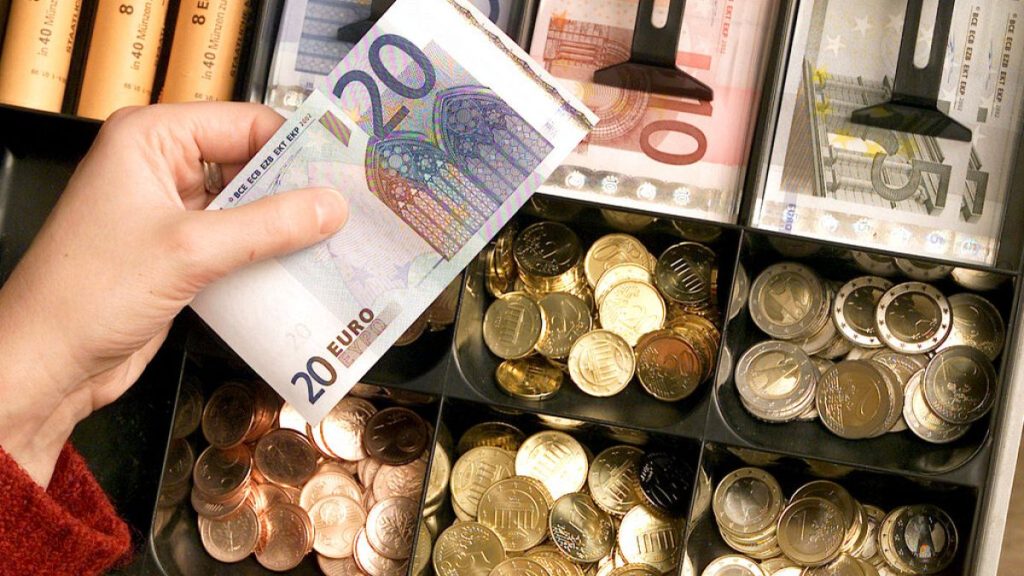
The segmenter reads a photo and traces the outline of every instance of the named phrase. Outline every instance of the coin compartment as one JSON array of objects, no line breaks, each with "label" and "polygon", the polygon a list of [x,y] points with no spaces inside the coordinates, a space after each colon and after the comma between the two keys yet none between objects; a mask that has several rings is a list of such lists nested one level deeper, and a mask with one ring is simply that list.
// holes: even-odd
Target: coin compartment
[{"label": "coin compartment", "polygon": [[[202,574],[275,574],[259,564],[252,554],[239,563],[227,564],[217,561],[207,553],[200,539],[197,523],[198,517],[187,496],[172,506],[160,507],[161,497],[172,501],[166,482],[162,478],[156,506],[153,510],[152,528],[147,536],[147,543],[152,559],[163,574],[187,576]],[[202,394],[204,405],[214,391],[227,381],[249,382],[258,380],[254,373],[236,360],[196,353],[194,347],[186,357],[182,378],[198,388]],[[358,390],[359,396],[370,400],[379,409],[394,406],[401,406],[414,410],[435,428],[441,402],[439,397],[402,389],[365,385]],[[287,573],[296,575],[323,575],[318,566],[315,552],[309,552],[298,567]],[[208,445],[200,427],[185,438],[196,458]],[[175,417],[184,404],[185,385],[179,387],[175,410]],[[168,468],[169,448],[166,452],[161,470]],[[191,488],[192,481],[190,473],[187,485]]]},{"label": "coin compartment", "polygon": [[[972,425],[966,436],[948,444],[929,444],[907,431],[864,440],[847,440],[833,434],[818,421],[778,424],[759,421],[743,406],[736,388],[732,370],[745,351],[755,343],[770,339],[752,321],[748,304],[726,327],[723,339],[732,359],[732,366],[720,366],[720,370],[730,376],[715,387],[715,400],[709,421],[708,437],[750,447],[862,466],[879,470],[927,475],[949,474],[961,481],[982,481],[987,474],[991,444],[988,440],[992,413]],[[767,266],[784,261],[800,262],[815,270],[823,279],[843,281],[870,274],[854,265],[850,251],[834,245],[776,235],[745,231],[739,258],[751,283]],[[989,300],[999,311],[1008,330],[1003,352],[994,363],[999,373],[997,395],[1009,384],[1004,381],[1014,333],[1015,278],[1009,276],[995,291],[976,292]],[[947,296],[962,292],[975,292],[959,286],[948,277],[931,283]],[[901,274],[889,279],[896,283],[910,280]]]},{"label": "coin compartment", "polygon": [[[956,525],[958,538],[958,550],[953,564],[940,574],[944,576],[957,576],[969,573],[966,567],[971,566],[976,552],[973,543],[976,530],[975,519],[980,507],[977,489],[967,486],[890,474],[878,473],[808,458],[803,458],[709,442],[703,447],[701,467],[710,480],[712,493],[724,476],[739,468],[750,466],[761,468],[773,475],[782,487],[784,498],[788,499],[798,487],[808,482],[821,479],[834,481],[846,488],[854,498],[863,504],[874,504],[887,512],[899,506],[917,504],[935,504],[948,513]],[[720,556],[739,553],[728,546],[720,534],[711,505],[689,517],[686,554],[692,571],[683,570],[685,574],[699,576],[707,565]]]},{"label": "coin compartment", "polygon": [[[438,429],[440,435],[445,429],[453,441],[450,463],[453,467],[458,457],[454,447],[464,432],[474,425],[490,421],[499,421],[517,426],[527,436],[545,430],[558,430],[570,434],[586,448],[590,461],[603,450],[612,446],[625,444],[638,447],[648,452],[656,450],[665,451],[684,458],[696,473],[701,455],[701,443],[689,438],[639,429],[582,420],[531,410],[522,410],[498,407],[473,401],[462,400],[446,397],[441,408]],[[438,513],[439,523],[438,535],[456,520],[449,490]],[[691,493],[685,497],[692,507],[696,477],[691,479]],[[431,467],[435,458],[432,454]],[[434,443],[435,451],[439,443]]]},{"label": "coin compartment", "polygon": [[[560,390],[551,398],[541,401],[524,400],[510,396],[500,390],[495,379],[495,370],[502,360],[488,350],[482,338],[483,316],[493,299],[485,288],[486,255],[481,255],[467,269],[459,316],[456,322],[454,353],[455,372],[448,381],[448,393],[455,397],[506,407],[546,412],[571,417],[651,430],[670,431],[697,439],[702,435],[711,389],[711,382],[705,382],[689,397],[677,402],[662,402],[645,392],[635,377],[623,391],[613,397],[599,398],[584,394],[566,374]],[[708,246],[718,255],[718,307],[724,311],[727,304],[739,234],[736,229],[704,223],[695,224],[681,219],[660,218],[642,230],[628,233],[640,239],[655,257],[671,244],[687,240],[672,225],[695,225],[719,237]],[[574,230],[585,248],[602,235],[624,230],[614,228],[603,218],[601,211],[579,202],[540,197],[517,216],[521,227],[543,219],[560,221]]]}]

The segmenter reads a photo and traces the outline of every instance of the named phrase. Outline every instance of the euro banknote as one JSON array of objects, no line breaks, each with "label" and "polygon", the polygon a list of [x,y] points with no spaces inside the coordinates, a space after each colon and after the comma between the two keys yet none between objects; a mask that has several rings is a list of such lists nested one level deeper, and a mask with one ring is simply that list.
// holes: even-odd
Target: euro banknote
[{"label": "euro banknote", "polygon": [[[971,140],[966,142],[852,123],[852,111],[891,99],[907,4],[868,0],[853,3],[836,0],[816,0],[800,4],[765,184],[756,203],[751,223],[757,227],[812,237],[825,236],[844,243],[972,263],[995,263],[1021,123],[1022,72],[1024,53],[1017,28],[1021,16],[1020,1],[956,2],[943,58],[937,108],[973,131]],[[925,65],[933,34],[936,2],[924,2],[933,12],[922,14],[914,55],[924,54]]]},{"label": "euro banknote", "polygon": [[194,300],[193,308],[247,363],[311,423],[318,422],[410,326],[511,217],[597,120],[579,101],[559,90],[550,77],[476,9],[460,0],[399,0],[331,73],[324,77],[310,96],[208,208],[225,210],[298,187],[331,186],[341,191],[349,200],[350,216],[342,231],[318,245],[291,255],[252,265],[211,285]]},{"label": "euro banknote", "polygon": [[[675,64],[715,90],[711,102],[651,93],[651,80],[640,74],[625,74],[622,88],[594,83],[594,71],[629,60],[638,4],[637,0],[541,0],[532,39],[531,55],[569,87],[602,119],[596,128],[542,187],[541,192],[611,205],[728,222],[736,220],[767,54],[768,37],[779,5],[778,0],[691,0],[685,5]],[[665,19],[668,0],[655,3],[654,20]]]},{"label": "euro banknote", "polygon": [[[352,49],[353,43],[337,39],[337,31],[341,27],[366,20],[371,15],[371,0],[286,0],[282,14],[270,69],[264,102],[285,116],[296,109],[312,91],[315,83],[330,72]],[[506,32],[521,6],[523,0],[471,0],[473,4],[484,13],[486,17]]]}]

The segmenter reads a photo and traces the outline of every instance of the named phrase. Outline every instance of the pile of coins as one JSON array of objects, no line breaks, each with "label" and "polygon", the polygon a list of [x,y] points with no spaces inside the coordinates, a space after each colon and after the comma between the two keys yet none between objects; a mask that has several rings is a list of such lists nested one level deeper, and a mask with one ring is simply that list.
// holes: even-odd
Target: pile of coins
[{"label": "pile of coins", "polygon": [[550,398],[559,391],[566,373],[583,393],[603,398],[621,393],[635,376],[645,391],[661,401],[679,401],[689,396],[711,375],[717,363],[720,314],[717,308],[717,269],[715,252],[700,243],[687,241],[668,246],[656,259],[636,237],[621,233],[608,234],[596,240],[584,254],[580,240],[570,228],[557,222],[541,221],[528,226],[520,232],[514,223],[505,229],[486,253],[486,287],[494,298],[483,319],[483,338],[490,351],[503,360],[496,370],[497,385],[507,394],[532,401]]},{"label": "pile of coins", "polygon": [[454,279],[438,297],[409,327],[393,344],[400,347],[411,345],[420,339],[424,333],[444,330],[454,323],[457,313],[458,299],[461,287],[462,275],[460,274]]},{"label": "pile of coins", "polygon": [[430,451],[431,426],[415,412],[405,407],[378,408],[368,400],[350,395],[342,400],[317,427],[309,426],[289,404],[281,405],[273,391],[263,384],[229,382],[216,389],[204,407],[194,407],[191,392],[183,396],[182,422],[195,421],[194,414],[201,414],[202,435],[209,444],[192,463],[192,446],[183,438],[172,440],[160,501],[164,506],[188,495],[197,515],[201,543],[212,558],[222,562],[239,562],[252,554],[267,569],[284,572],[297,566],[314,550],[321,570],[329,575],[397,576],[407,574],[418,524],[418,512]]},{"label": "pile of coins", "polygon": [[[948,297],[930,284],[914,280],[896,284],[880,276],[861,276],[844,283],[825,281],[806,265],[786,261],[767,267],[751,284],[748,307],[753,322],[772,339],[751,346],[736,363],[735,381],[742,403],[752,415],[769,423],[819,419],[831,432],[846,439],[863,439],[906,430],[931,443],[953,442],[968,433],[970,424],[984,417],[994,404],[998,377],[992,361],[1001,353],[1005,340],[1005,327],[999,311],[986,299],[969,291]],[[920,275],[918,268],[906,268]]]},{"label": "pile of coins", "polygon": [[719,531],[728,546],[741,554],[723,556],[712,561],[703,572],[703,576],[857,576],[937,574],[949,568],[956,556],[958,545],[957,530],[950,516],[939,507],[928,504],[899,507],[887,513],[878,507],[857,502],[845,488],[831,481],[817,480],[800,486],[787,501],[779,484],[771,474],[759,468],[742,468],[725,475],[714,492],[713,509]]},{"label": "pile of coins", "polygon": [[674,454],[621,444],[608,447],[593,457],[585,446],[565,431],[546,429],[527,437],[520,429],[502,422],[485,422],[469,428],[459,440],[454,461],[442,450],[435,455],[428,488],[428,501],[436,496],[439,508],[448,495],[457,520],[439,534],[433,546],[432,563],[436,576],[549,576],[553,575],[650,576],[676,572],[679,561],[686,513],[695,474],[692,467]]}]

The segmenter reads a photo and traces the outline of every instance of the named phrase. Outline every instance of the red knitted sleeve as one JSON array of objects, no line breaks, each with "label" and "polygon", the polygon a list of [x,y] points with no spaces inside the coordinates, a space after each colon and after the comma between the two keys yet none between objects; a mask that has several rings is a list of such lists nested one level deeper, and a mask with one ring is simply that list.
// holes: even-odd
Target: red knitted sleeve
[{"label": "red knitted sleeve", "polygon": [[120,518],[79,454],[68,443],[62,450],[48,489],[44,490],[0,447],[0,576],[46,575],[61,576],[100,574],[126,556],[131,550],[131,537],[128,527]]}]

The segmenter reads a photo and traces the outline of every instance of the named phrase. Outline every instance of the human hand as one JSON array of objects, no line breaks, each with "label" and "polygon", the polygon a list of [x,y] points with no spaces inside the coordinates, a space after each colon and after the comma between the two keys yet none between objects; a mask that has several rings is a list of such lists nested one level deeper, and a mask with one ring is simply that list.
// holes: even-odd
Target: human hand
[{"label": "human hand", "polygon": [[347,220],[347,201],[334,190],[310,189],[282,194],[229,210],[202,212],[212,197],[205,191],[202,160],[222,164],[225,181],[230,180],[284,121],[270,109],[256,104],[202,103],[162,105],[122,110],[108,118],[35,241],[0,292],[0,444],[41,486],[47,486],[59,453],[77,422],[122,395],[141,373],[161,345],[173,318],[209,283],[246,264],[299,249],[331,236]]}]

